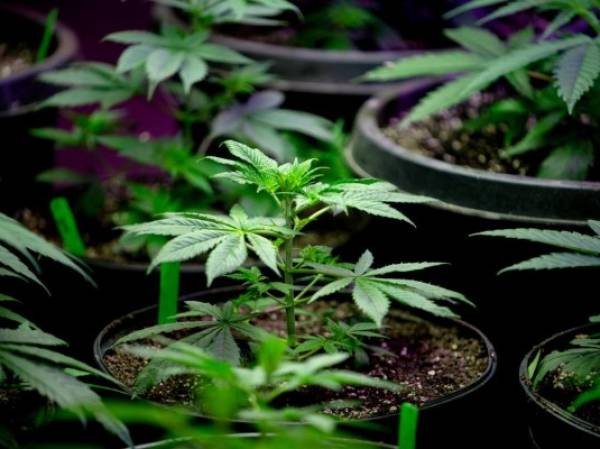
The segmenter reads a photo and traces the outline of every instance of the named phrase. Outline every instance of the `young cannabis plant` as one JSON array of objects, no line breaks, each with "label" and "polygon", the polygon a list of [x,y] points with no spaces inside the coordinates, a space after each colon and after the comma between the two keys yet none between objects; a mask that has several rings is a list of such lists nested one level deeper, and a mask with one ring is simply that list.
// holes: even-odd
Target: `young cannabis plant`
[{"label": "young cannabis plant", "polygon": [[[93,409],[93,415],[99,422],[126,442],[130,442],[128,431],[119,421],[112,417],[104,407],[100,398],[88,385],[80,380],[69,370],[113,381],[109,376],[85,364],[58,352],[55,348],[66,345],[64,341],[44,332],[28,321],[25,317],[7,306],[18,301],[7,295],[0,293],[0,388],[17,388],[23,391],[33,390],[50,401],[82,418]],[[9,217],[0,213],[0,277],[10,277],[37,284],[48,291],[38,276],[39,266],[34,256],[43,256],[72,269],[91,281],[89,277],[77,263],[65,253],[31,232]]]},{"label": "young cannabis plant", "polygon": [[[234,141],[224,143],[235,159],[211,158],[232,170],[218,174],[218,178],[253,187],[272,196],[281,214],[276,218],[250,217],[238,206],[233,207],[229,216],[196,213],[168,214],[163,218],[153,222],[124,227],[132,235],[160,235],[173,237],[161,250],[152,262],[150,270],[164,262],[184,261],[207,253],[206,271],[209,286],[216,277],[235,272],[242,267],[252,252],[275,275],[283,281],[269,283],[261,280],[263,286],[258,295],[269,300],[286,314],[286,326],[289,344],[293,347],[297,344],[295,308],[348,288],[352,289],[352,297],[357,307],[380,327],[389,307],[389,300],[393,299],[406,306],[420,309],[437,315],[453,316],[451,310],[437,303],[468,302],[461,294],[422,282],[386,276],[391,274],[415,271],[439,265],[435,263],[418,263],[396,264],[373,269],[373,256],[367,250],[355,264],[339,263],[334,258],[318,257],[323,251],[299,251],[294,246],[295,239],[310,224],[326,213],[346,213],[350,208],[378,216],[409,222],[407,217],[390,205],[398,203],[428,203],[429,198],[402,193],[390,184],[374,180],[351,180],[329,183],[319,182],[320,170],[313,167],[313,161],[279,164],[259,150]],[[197,340],[202,347],[211,342],[210,338]],[[246,323],[255,316],[251,314],[246,316]]]},{"label": "young cannabis plant", "polygon": [[[521,262],[503,269],[500,273],[510,271],[560,269],[583,267],[600,267],[600,221],[589,220],[588,225],[595,235],[588,235],[576,232],[530,229],[518,229],[498,230],[483,232],[475,235],[518,239],[553,246],[564,250],[540,256]],[[582,338],[577,338],[572,341],[572,348],[562,351],[551,352],[540,360],[537,357],[529,368],[529,373],[534,385],[538,386],[546,377],[550,373],[558,368],[577,375],[578,380],[583,381],[596,380],[597,387],[581,395],[572,405],[572,411],[592,401],[600,399],[600,333]],[[590,318],[592,322],[600,322],[600,316]]]},{"label": "young cannabis plant", "polygon": [[[451,79],[422,99],[403,120],[403,125],[418,121],[456,105],[487,88],[497,81],[504,80],[514,88],[517,101],[507,107],[494,106],[491,122],[508,128],[504,157],[510,157],[534,151],[550,151],[537,176],[567,179],[585,179],[594,160],[594,127],[589,125],[597,122],[598,110],[593,101],[597,92],[597,79],[600,74],[600,23],[596,2],[590,1],[481,1],[474,0],[450,12],[451,17],[481,6],[497,6],[496,10],[479,21],[480,25],[525,10],[534,9],[542,14],[553,13],[553,18],[540,36],[536,36],[532,28],[526,28],[514,33],[505,41],[484,28],[462,27],[446,31],[446,36],[463,48],[438,54],[431,53],[403,59],[366,73],[365,79],[375,81],[410,78],[415,76],[452,75]],[[568,25],[577,20],[584,20],[589,26],[589,32],[572,31]],[[535,118],[524,128],[522,118]]]}]

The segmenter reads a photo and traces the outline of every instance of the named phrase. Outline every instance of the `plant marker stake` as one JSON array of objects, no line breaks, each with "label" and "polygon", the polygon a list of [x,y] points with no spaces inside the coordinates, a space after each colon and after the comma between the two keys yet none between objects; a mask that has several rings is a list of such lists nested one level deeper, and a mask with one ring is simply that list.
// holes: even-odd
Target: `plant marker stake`
[{"label": "plant marker stake", "polygon": [[85,255],[85,245],[80,233],[72,210],[66,198],[62,197],[57,197],[50,201],[50,209],[63,243],[65,249],[72,254],[80,257]]},{"label": "plant marker stake", "polygon": [[177,313],[177,305],[179,293],[180,262],[169,262],[160,265],[160,280],[159,313],[158,320],[159,324],[163,324],[170,323],[175,321],[174,315]]},{"label": "plant marker stake", "polygon": [[399,415],[399,430],[398,449],[415,449],[416,447],[417,427],[419,410],[415,405],[408,403],[404,403],[401,407],[401,411]]},{"label": "plant marker stake", "polygon": [[36,58],[36,62],[43,62],[47,58],[52,38],[54,34],[56,27],[58,15],[58,9],[54,8],[47,15],[45,23],[43,36],[39,47],[37,53]]}]

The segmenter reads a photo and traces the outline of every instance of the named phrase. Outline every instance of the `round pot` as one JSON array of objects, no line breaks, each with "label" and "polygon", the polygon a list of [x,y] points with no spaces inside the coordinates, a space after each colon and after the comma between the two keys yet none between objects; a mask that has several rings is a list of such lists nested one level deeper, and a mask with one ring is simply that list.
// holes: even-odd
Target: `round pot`
[{"label": "round pot", "polygon": [[559,180],[550,180],[506,174],[499,174],[451,164],[421,155],[402,147],[386,137],[380,127],[386,125],[390,112],[406,111],[437,84],[431,80],[417,86],[404,86],[371,99],[360,110],[355,126],[352,142],[347,151],[347,160],[356,172],[364,176],[371,176],[385,179],[397,185],[400,189],[411,193],[428,195],[440,201],[432,206],[459,213],[483,218],[512,220],[553,225],[582,224],[588,219],[600,216],[600,183]]},{"label": "round pot", "polygon": [[[482,418],[480,411],[487,403],[489,399],[488,394],[490,390],[487,386],[494,376],[497,364],[497,359],[494,347],[487,337],[478,329],[472,325],[460,320],[439,320],[461,328],[465,334],[469,334],[479,339],[486,349],[488,356],[488,364],[481,376],[476,382],[446,396],[429,402],[420,409],[419,431],[418,437],[423,447],[444,442],[452,448],[452,442],[466,448],[480,448],[480,439],[488,429],[489,421]],[[105,355],[118,339],[136,329],[140,329],[156,323],[157,307],[151,306],[128,314],[113,321],[102,330],[94,342],[94,356],[97,363],[106,374],[111,374],[104,360]],[[369,439],[380,439],[393,443],[396,437],[398,421],[398,414],[386,415],[352,422],[345,430],[352,431],[360,431],[360,435]],[[214,303],[223,301],[242,290],[238,286],[218,289],[213,289],[182,297],[181,301],[195,300]],[[127,387],[123,386],[124,390],[128,391]]]},{"label": "round pot", "polygon": [[[55,88],[38,81],[38,77],[45,72],[61,68],[74,59],[78,51],[78,41],[75,35],[63,25],[58,22],[50,54],[45,61],[33,65],[27,69],[0,80],[0,131],[4,150],[0,155],[0,194],[3,198],[3,210],[12,210],[25,202],[40,202],[41,193],[48,193],[33,181],[35,176],[41,171],[51,166],[53,156],[51,143],[30,136],[30,130],[34,128],[54,126],[57,118],[56,111],[49,109],[37,110],[37,103],[55,92]],[[0,28],[3,34],[7,34],[19,41],[28,43],[35,49],[41,38],[43,31],[45,16],[20,7],[12,6],[0,6]],[[10,195],[17,190],[20,195]]]},{"label": "round pot", "polygon": [[544,397],[534,390],[531,382],[527,373],[528,367],[539,351],[544,355],[553,350],[564,349],[577,334],[587,333],[598,330],[598,324],[588,324],[556,334],[533,347],[523,359],[519,371],[519,380],[528,402],[528,421],[532,442],[540,449],[556,449],[564,447],[564,442],[568,441],[570,447],[581,449],[592,449],[600,446],[600,426],[588,422],[568,412]]}]

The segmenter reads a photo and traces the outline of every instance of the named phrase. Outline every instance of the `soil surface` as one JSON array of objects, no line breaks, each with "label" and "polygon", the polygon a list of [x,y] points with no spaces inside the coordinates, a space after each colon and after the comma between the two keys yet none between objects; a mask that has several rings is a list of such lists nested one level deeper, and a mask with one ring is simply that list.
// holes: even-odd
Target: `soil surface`
[{"label": "soil surface", "polygon": [[422,121],[417,122],[406,127],[399,128],[400,118],[393,118],[387,127],[383,131],[385,135],[396,143],[416,153],[449,163],[497,173],[513,174],[524,176],[535,176],[540,159],[536,152],[525,157],[516,157],[508,159],[501,157],[500,152],[504,145],[504,129],[499,126],[489,126],[479,131],[473,132],[465,128],[465,123],[479,116],[485,108],[501,97],[504,93],[492,92],[488,92],[475,95],[464,103]]},{"label": "soil surface", "polygon": [[[342,400],[356,402],[354,407],[329,409],[324,403],[324,411],[345,418],[360,419],[396,413],[400,404],[406,401],[422,405],[466,387],[478,380],[488,365],[488,355],[482,341],[452,325],[438,325],[407,314],[393,311],[385,323],[384,333],[387,338],[368,341],[370,362],[365,368],[356,367],[350,362],[340,368],[353,369],[369,375],[402,383],[405,387],[399,394],[365,387],[349,386],[338,392],[316,390],[312,387],[303,389],[286,397],[285,402],[295,405],[308,405],[307,398],[320,397],[326,402]],[[313,335],[326,332],[323,326],[326,316],[351,322],[361,315],[351,303],[321,302],[312,305],[308,315],[298,315],[298,330],[300,335]],[[147,395],[148,399],[170,404],[178,403],[192,406],[198,381],[185,375],[171,378],[154,387]],[[104,360],[110,372],[127,386],[132,386],[138,374],[149,361],[131,355],[122,348],[117,347],[106,354]],[[281,312],[274,312],[254,322],[269,331],[284,336],[284,318]],[[179,333],[172,338],[182,338],[185,334]],[[157,342],[146,342],[152,344],[159,346]]]},{"label": "soil surface", "polygon": [[34,56],[32,51],[28,47],[23,44],[22,45],[10,46],[8,44],[0,42],[0,79],[4,79],[29,68],[34,62]]}]

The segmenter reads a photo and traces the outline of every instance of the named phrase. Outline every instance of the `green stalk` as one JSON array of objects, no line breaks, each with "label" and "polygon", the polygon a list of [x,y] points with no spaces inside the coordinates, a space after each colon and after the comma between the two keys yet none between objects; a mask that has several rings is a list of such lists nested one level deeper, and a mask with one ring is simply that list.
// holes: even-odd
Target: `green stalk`
[{"label": "green stalk", "polygon": [[[290,286],[290,290],[286,295],[286,316],[288,343],[289,347],[295,347],[296,343],[295,308],[294,310],[294,291],[293,293],[294,278],[292,269],[293,257],[293,242],[294,238],[290,237],[285,243],[284,252],[284,282]],[[291,200],[288,196],[284,202],[285,217],[288,226],[292,229],[294,228],[294,216],[293,205]]]},{"label": "green stalk", "polygon": [[48,14],[45,21],[44,30],[41,42],[36,55],[36,62],[41,63],[47,58],[50,47],[54,34],[56,27],[58,15],[58,10],[53,8]]}]

